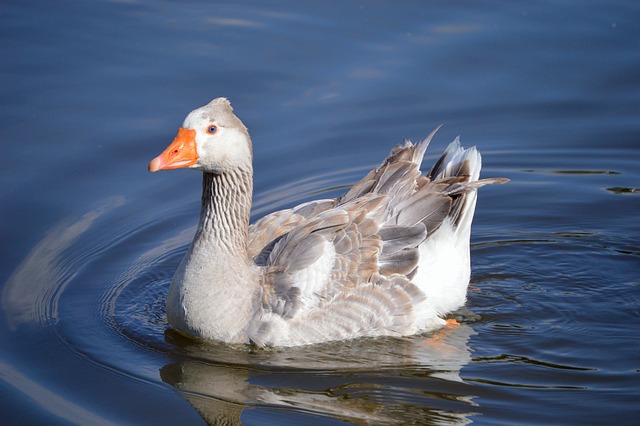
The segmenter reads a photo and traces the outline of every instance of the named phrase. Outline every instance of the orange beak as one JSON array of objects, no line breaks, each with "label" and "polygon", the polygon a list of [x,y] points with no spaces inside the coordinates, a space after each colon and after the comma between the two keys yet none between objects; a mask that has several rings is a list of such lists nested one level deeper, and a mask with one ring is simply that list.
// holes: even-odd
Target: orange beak
[{"label": "orange beak", "polygon": [[196,148],[195,138],[196,134],[195,130],[188,129],[181,127],[173,142],[157,157],[150,162],[148,168],[150,172],[155,172],[161,170],[167,170],[188,167],[195,164],[199,157]]}]

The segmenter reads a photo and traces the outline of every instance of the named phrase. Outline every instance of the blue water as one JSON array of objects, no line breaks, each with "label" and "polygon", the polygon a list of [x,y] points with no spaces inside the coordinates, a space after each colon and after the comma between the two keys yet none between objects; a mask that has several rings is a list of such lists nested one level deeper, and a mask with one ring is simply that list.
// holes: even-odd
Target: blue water
[{"label": "blue water", "polygon": [[[3,424],[271,424],[406,423],[429,424],[637,424],[640,409],[640,102],[640,4],[632,1],[452,2],[350,2],[66,1],[6,0],[0,6],[0,310],[0,416]],[[403,138],[418,140],[442,123],[425,162],[432,162],[456,134],[483,153],[485,177],[509,177],[510,184],[481,189],[472,236],[472,276],[467,305],[455,315],[463,325],[450,333],[330,344],[282,351],[196,344],[173,333],[164,316],[164,297],[172,275],[192,237],[199,209],[200,175],[188,170],[149,175],[146,164],[172,140],[186,113],[218,96],[227,96],[253,135],[255,172],[254,217],[311,199],[340,195]]]}]

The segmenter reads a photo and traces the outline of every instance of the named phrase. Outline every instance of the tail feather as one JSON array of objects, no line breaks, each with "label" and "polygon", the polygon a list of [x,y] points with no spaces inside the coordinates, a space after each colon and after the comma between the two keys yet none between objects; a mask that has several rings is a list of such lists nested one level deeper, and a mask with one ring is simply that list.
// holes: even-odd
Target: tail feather
[{"label": "tail feather", "polygon": [[417,145],[412,158],[413,162],[420,166],[423,160],[426,151],[428,147],[434,136],[437,132],[442,126],[442,124],[433,130],[424,140],[417,144]]},{"label": "tail feather", "polygon": [[479,180],[480,171],[482,166],[482,158],[475,146],[467,149],[461,146],[459,137],[456,137],[449,145],[442,155],[426,175],[430,179],[436,182],[449,179],[453,179],[452,183],[442,192],[452,198],[452,202],[449,217],[455,229],[461,228],[465,229],[469,227],[475,210],[476,189],[487,184],[504,183],[509,179],[496,178]]},{"label": "tail feather", "polygon": [[432,180],[437,180],[454,176],[463,177],[467,177],[466,182],[474,181],[478,180],[482,162],[481,156],[475,146],[467,149],[465,149],[461,146],[459,137],[456,137],[448,146],[442,155],[426,175]]}]

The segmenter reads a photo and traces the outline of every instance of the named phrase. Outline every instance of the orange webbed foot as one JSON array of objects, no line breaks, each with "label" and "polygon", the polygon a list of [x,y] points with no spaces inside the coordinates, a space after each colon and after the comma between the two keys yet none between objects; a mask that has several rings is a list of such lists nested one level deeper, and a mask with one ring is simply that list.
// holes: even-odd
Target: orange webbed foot
[{"label": "orange webbed foot", "polygon": [[445,326],[435,332],[432,336],[425,338],[425,343],[430,345],[443,347],[444,346],[448,346],[443,342],[450,334],[460,327],[461,324],[455,319],[447,319]]}]

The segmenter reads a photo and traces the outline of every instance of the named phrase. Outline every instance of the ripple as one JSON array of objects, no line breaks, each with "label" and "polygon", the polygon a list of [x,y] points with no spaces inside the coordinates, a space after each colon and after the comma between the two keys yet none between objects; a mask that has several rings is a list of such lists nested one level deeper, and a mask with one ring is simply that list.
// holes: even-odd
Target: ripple
[{"label": "ripple", "polygon": [[65,289],[73,280],[79,271],[89,260],[98,255],[111,244],[111,240],[102,240],[87,247],[78,248],[73,246],[94,224],[97,220],[111,211],[123,205],[124,201],[123,197],[115,197],[94,210],[85,214],[75,222],[64,222],[52,228],[20,264],[5,284],[2,294],[2,306],[7,316],[7,320],[12,330],[22,325],[51,325],[59,319],[59,304],[60,298]]},{"label": "ripple", "polygon": [[526,173],[550,174],[571,175],[617,175],[621,174],[620,172],[608,170],[548,170],[530,169],[520,170]]},{"label": "ripple", "polygon": [[640,193],[640,188],[634,187],[607,187],[606,190],[615,194],[635,194]]},{"label": "ripple", "polygon": [[102,295],[99,301],[101,314],[112,326],[116,330],[138,345],[152,347],[164,347],[162,336],[167,326],[164,310],[164,302],[169,284],[175,270],[181,259],[192,236],[193,230],[187,229],[153,247],[140,255],[132,262],[130,267],[118,276]]},{"label": "ripple", "polygon": [[502,355],[490,357],[480,357],[474,358],[474,362],[487,364],[500,363],[518,363],[529,364],[553,369],[583,371],[594,371],[594,368],[582,367],[567,365],[556,364],[534,360],[528,357],[503,354]]},{"label": "ripple", "polygon": [[[637,308],[640,297],[629,291],[629,284],[637,280],[637,270],[631,266],[637,263],[637,256],[631,249],[634,243],[629,236],[588,230],[568,230],[552,232],[513,232],[505,238],[479,235],[479,242],[472,247],[473,268],[472,285],[475,291],[469,293],[469,307],[482,317],[473,326],[482,338],[473,345],[474,357],[466,371],[465,381],[489,386],[522,389],[584,390],[594,386],[594,379],[607,364],[608,348],[620,348],[633,332],[633,326],[620,325],[637,323]],[[610,328],[613,320],[618,326],[614,329]],[[600,346],[594,347],[592,341],[598,341]]]},{"label": "ripple", "polygon": [[471,382],[483,384],[500,387],[505,387],[527,389],[546,389],[569,390],[586,390],[587,388],[582,386],[560,385],[544,385],[528,384],[512,382],[505,382],[493,380],[482,379],[478,379],[470,378],[469,381]]}]

